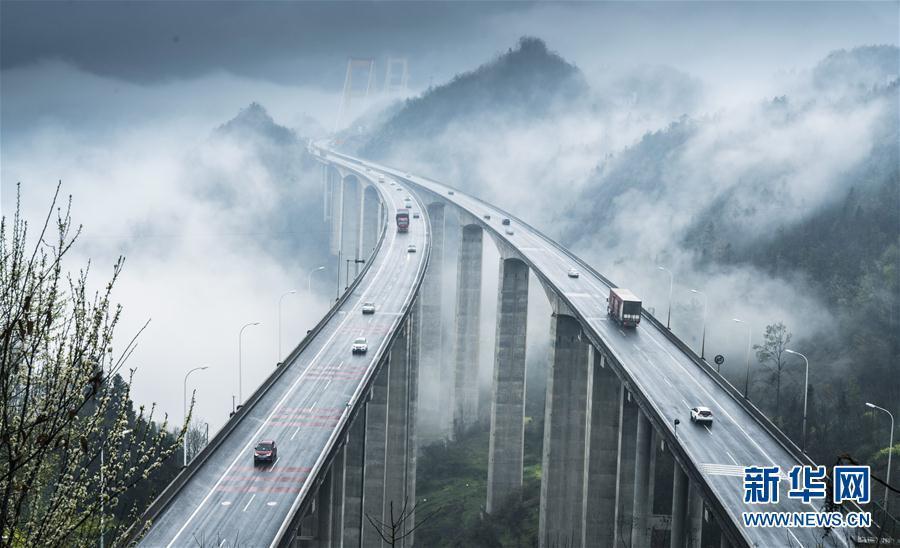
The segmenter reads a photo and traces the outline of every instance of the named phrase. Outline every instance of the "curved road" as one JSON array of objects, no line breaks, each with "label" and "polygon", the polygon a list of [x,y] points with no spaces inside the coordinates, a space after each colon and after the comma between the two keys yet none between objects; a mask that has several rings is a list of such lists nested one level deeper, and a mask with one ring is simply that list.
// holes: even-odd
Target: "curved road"
[{"label": "curved road", "polygon": [[[834,534],[823,540],[824,529],[806,528],[780,529],[745,528],[741,526],[741,512],[752,511],[806,512],[820,509],[786,496],[789,485],[786,475],[790,468],[801,463],[717,382],[648,321],[633,330],[624,330],[607,318],[606,309],[609,286],[584,263],[557,243],[505,212],[469,195],[430,179],[410,175],[395,169],[332,152],[329,156],[379,171],[431,192],[467,211],[487,230],[516,248],[537,275],[554,287],[575,312],[590,335],[604,342],[652,406],[659,419],[672,433],[672,421],[678,417],[683,425],[678,431],[679,442],[729,516],[751,546],[769,547],[786,546],[802,547],[832,546],[847,547],[851,544],[840,534]],[[784,477],[780,483],[780,503],[771,505],[746,505],[743,501],[743,467],[750,465],[779,466]],[[691,424],[688,411],[695,406],[707,406],[713,411],[715,422],[712,428]],[[580,271],[580,278],[568,278],[568,271],[573,266]],[[505,217],[512,219],[510,227],[502,226],[500,220]],[[490,220],[483,220],[484,213],[492,216]],[[507,228],[512,228],[513,235],[505,234]]]},{"label": "curved road", "polygon": [[[392,215],[408,192],[397,192],[387,182],[375,185],[383,199],[388,216],[385,237],[380,252],[373,257],[373,263],[347,300],[303,351],[284,366],[289,369],[261,398],[209,458],[197,470],[158,517],[139,545],[157,547],[182,546],[269,546],[275,540],[308,480],[313,478],[320,462],[349,413],[351,401],[356,401],[358,391],[375,370],[377,357],[386,353],[386,345],[411,303],[426,262],[427,227],[426,216],[411,220],[408,234],[397,234]],[[273,465],[256,468],[253,464],[253,448],[260,439],[276,439],[279,457]],[[351,342],[360,335],[368,338],[369,352],[364,355],[351,355]],[[376,306],[376,314],[362,316],[361,304],[372,301]],[[417,246],[417,253],[408,253],[407,246],[411,243]]]}]

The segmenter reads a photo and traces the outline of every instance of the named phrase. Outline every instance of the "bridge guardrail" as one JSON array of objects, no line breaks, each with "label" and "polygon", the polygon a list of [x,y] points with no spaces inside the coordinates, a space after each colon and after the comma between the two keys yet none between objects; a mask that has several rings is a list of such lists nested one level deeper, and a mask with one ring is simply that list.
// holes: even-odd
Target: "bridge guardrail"
[{"label": "bridge guardrail", "polygon": [[[126,545],[135,545],[146,531],[147,527],[168,507],[174,497],[225,440],[235,429],[244,417],[258,402],[284,373],[294,361],[342,307],[361,281],[374,261],[368,260],[358,275],[326,314],[309,332],[246,401],[229,419],[204,448],[179,473],[131,526],[124,533],[122,539]],[[372,258],[379,253],[385,237],[389,218],[387,208],[384,208],[384,222],[376,246],[371,255]]]}]

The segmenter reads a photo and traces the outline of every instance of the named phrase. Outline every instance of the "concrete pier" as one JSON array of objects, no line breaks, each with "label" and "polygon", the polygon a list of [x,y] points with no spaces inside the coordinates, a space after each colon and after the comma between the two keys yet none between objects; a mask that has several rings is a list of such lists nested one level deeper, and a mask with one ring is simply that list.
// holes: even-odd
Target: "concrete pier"
[{"label": "concrete pier", "polygon": [[529,271],[527,265],[517,258],[501,259],[500,263],[496,337],[491,409],[491,429],[490,433],[486,511],[490,513],[504,503],[507,498],[521,489],[523,472],[525,363]]},{"label": "concrete pier", "polygon": [[[407,522],[411,529],[415,523],[415,514],[412,509],[416,503],[416,479],[418,444],[417,425],[418,393],[419,349],[421,310],[421,299],[417,298],[413,304],[410,316],[409,339],[408,375],[407,424],[406,494],[410,507],[409,515]],[[405,546],[414,546],[414,539],[415,533],[413,532],[404,540]]]},{"label": "concrete pier", "polygon": [[[354,259],[358,256],[360,211],[361,201],[361,187],[355,176],[348,176],[343,180],[341,227],[341,268],[344,276],[340,283],[342,288],[355,277],[357,265],[353,263],[346,263],[347,259]],[[346,271],[348,267],[350,274],[348,279]]]},{"label": "concrete pier", "polygon": [[[392,519],[396,520],[406,500],[407,472],[406,462],[408,453],[407,440],[408,384],[408,324],[400,329],[400,332],[391,347],[388,383],[387,412],[387,428],[383,508],[380,520],[389,525]],[[393,516],[391,516],[391,505],[393,505]],[[400,542],[397,546],[404,545]]]},{"label": "concrete pier", "polygon": [[551,323],[551,338],[553,342],[546,393],[539,528],[539,546],[544,547],[580,545],[582,538],[582,529],[586,434],[588,403],[588,374],[590,346],[582,341],[580,324],[576,318],[554,313]]},{"label": "concrete pier", "polygon": [[339,173],[334,169],[328,169],[328,175],[329,185],[331,189],[330,208],[330,250],[332,254],[336,255],[341,244],[342,238],[343,193],[343,180]]},{"label": "concrete pier", "polygon": [[420,396],[419,417],[419,434],[421,443],[425,444],[448,437],[449,432],[448,405],[451,400],[446,392],[453,387],[442,386],[442,347],[441,310],[443,278],[442,274],[444,227],[444,204],[430,204],[427,209],[431,230],[431,248],[429,262],[421,290],[421,311],[419,391]]},{"label": "concrete pier", "polygon": [[634,482],[635,460],[635,439],[639,409],[627,389],[623,389],[621,407],[621,426],[619,434],[619,454],[618,477],[616,492],[617,499],[616,514],[616,539],[615,546],[630,546],[633,521]]},{"label": "concrete pier", "polygon": [[345,444],[338,452],[332,464],[330,473],[332,477],[331,500],[330,538],[332,546],[341,546],[343,541],[344,503],[346,463],[345,465],[346,448]]},{"label": "concrete pier", "polygon": [[457,272],[456,340],[454,391],[454,408],[453,427],[454,433],[460,433],[475,423],[478,418],[478,375],[480,335],[481,279],[483,231],[479,225],[470,224],[461,227]]},{"label": "concrete pier", "polygon": [[689,479],[679,464],[676,461],[674,469],[671,525],[670,542],[670,548],[684,548],[686,535],[686,527],[688,504],[688,491]]},{"label": "concrete pier", "polygon": [[361,542],[361,534],[363,519],[362,511],[363,489],[364,484],[363,479],[365,452],[366,415],[364,406],[361,412],[356,416],[351,424],[345,447],[345,470],[344,474],[343,517],[342,523],[343,531],[343,545],[350,547],[359,547]]},{"label": "concrete pier", "polygon": [[595,349],[591,349],[592,357],[588,372],[588,405],[589,413],[585,435],[585,464],[583,493],[582,532],[581,546],[615,546],[616,497],[621,416],[622,385],[601,354]]},{"label": "concrete pier", "polygon": [[387,421],[388,384],[390,365],[389,361],[382,364],[381,369],[373,385],[370,398],[366,406],[365,457],[363,475],[364,488],[363,486],[362,546],[369,548],[380,548],[383,540],[368,521],[367,516],[379,519],[383,514],[385,487],[386,429]]},{"label": "concrete pier", "polygon": [[650,475],[651,454],[655,449],[652,443],[652,426],[643,412],[639,412],[637,422],[635,452],[633,514],[633,520],[631,536],[631,548],[650,548],[650,526],[648,518],[650,511],[650,488],[653,479]]},{"label": "concrete pier", "polygon": [[688,527],[686,543],[686,548],[701,548],[703,517],[703,500],[699,491],[699,487],[696,483],[691,482],[689,487],[688,500]]},{"label": "concrete pier", "polygon": [[[377,190],[372,185],[366,185],[364,192],[361,193],[362,199],[360,226],[361,234],[359,239],[360,245],[358,257],[362,259],[368,260],[375,247],[378,235],[380,202]],[[361,270],[363,265],[358,265],[358,271]]]}]

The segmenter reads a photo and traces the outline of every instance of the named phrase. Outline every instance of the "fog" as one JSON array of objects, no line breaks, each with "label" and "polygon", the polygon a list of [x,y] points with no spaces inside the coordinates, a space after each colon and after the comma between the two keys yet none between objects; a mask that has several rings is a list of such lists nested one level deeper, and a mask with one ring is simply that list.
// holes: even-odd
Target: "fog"
[{"label": "fog", "polygon": [[[324,314],[331,297],[333,269],[314,275],[312,295],[304,291],[308,272],[320,264],[327,237],[315,212],[321,212],[321,182],[280,148],[264,143],[213,135],[215,129],[255,100],[300,137],[319,136],[335,122],[347,56],[375,56],[380,76],[390,54],[410,59],[410,94],[419,93],[508,50],[522,34],[537,35],[584,71],[591,95],[578,105],[557,104],[553,116],[539,120],[486,113],[480,124],[453,124],[424,143],[397,143],[387,162],[470,190],[560,238],[570,234],[580,191],[616,184],[605,176],[629,148],[686,115],[698,127],[676,154],[666,158],[661,191],[602,194],[623,207],[603,228],[567,243],[605,275],[638,291],[659,317],[668,304],[668,279],[655,267],[662,262],[675,272],[673,326],[689,343],[696,343],[699,311],[688,289],[699,288],[709,295],[707,349],[728,354],[727,367],[742,360],[745,333],[730,321],[737,316],[749,322],[757,339],[765,324],[782,319],[802,337],[829,325],[828,313],[799,279],[771,279],[749,268],[699,269],[680,239],[692,219],[727,195],[740,205],[733,229],[755,238],[767,234],[772,216],[790,224],[836,198],[842,174],[867,153],[884,106],[877,101],[867,103],[838,89],[826,103],[810,71],[831,49],[898,41],[895,3],[708,4],[375,4],[245,3],[212,4],[3,3],[0,57],[0,210],[11,214],[16,182],[22,182],[24,215],[33,224],[42,219],[58,179],[74,198],[74,219],[86,228],[69,264],[74,268],[92,259],[94,283],[104,282],[117,255],[126,255],[126,267],[114,296],[126,307],[119,344],[152,319],[128,365],[137,368],[133,397],[140,403],[156,402],[173,417],[181,417],[181,379],[189,368],[208,363],[210,368],[191,377],[198,390],[197,414],[216,428],[226,420],[236,385],[238,330],[249,321],[263,322],[244,333],[244,398],[271,371],[277,359],[277,302],[283,291],[299,291],[284,299],[284,351]],[[481,377],[486,387],[493,361],[493,311],[496,306],[496,256],[485,239]],[[537,283],[532,283],[528,356],[546,354],[550,310]],[[776,199],[760,198],[746,180],[759,172],[770,174]],[[784,94],[796,107],[785,114],[771,107],[772,98]],[[373,121],[387,102],[383,98],[368,104]],[[445,293],[447,317],[452,316],[452,293]],[[455,288],[455,271],[447,269],[445,281]]]}]

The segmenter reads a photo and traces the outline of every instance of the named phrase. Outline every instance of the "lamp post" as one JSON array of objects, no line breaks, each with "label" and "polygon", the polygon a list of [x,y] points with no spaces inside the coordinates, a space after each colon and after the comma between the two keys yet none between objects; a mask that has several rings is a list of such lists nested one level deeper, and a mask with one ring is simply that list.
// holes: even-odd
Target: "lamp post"
[{"label": "lamp post", "polygon": [[680,420],[676,418],[675,420],[674,418],[674,437],[677,438],[677,428],[680,423]]},{"label": "lamp post", "polygon": [[[208,366],[199,366],[190,370],[185,374],[183,392],[183,405],[185,421],[187,418],[187,403],[186,399],[187,381],[190,374],[196,371],[208,369]],[[187,430],[186,430],[184,438],[183,449],[183,466],[187,467]],[[185,425],[188,430],[190,425]]]},{"label": "lamp post", "polygon": [[701,359],[705,359],[705,336],[706,330],[707,308],[707,296],[702,292],[695,289],[689,290],[693,293],[703,296],[703,327],[702,331],[701,354]]},{"label": "lamp post", "polygon": [[243,404],[242,393],[242,338],[244,330],[249,326],[253,326],[260,325],[260,322],[251,322],[246,324],[240,329],[239,336],[238,369],[239,383],[238,404],[239,406]]},{"label": "lamp post", "polygon": [[284,297],[292,294],[296,294],[296,290],[293,289],[286,292],[279,297],[278,306],[278,324],[277,345],[278,343],[277,361],[281,359],[282,353],[282,302]]},{"label": "lamp post", "polygon": [[670,330],[671,310],[673,281],[674,277],[672,272],[668,269],[662,266],[657,266],[658,269],[666,272],[669,274],[670,282],[668,301],[668,308],[667,321],[666,328]]},{"label": "lamp post", "polygon": [[[101,443],[100,462],[101,466],[100,471],[101,494],[100,501],[100,548],[105,548],[105,534],[104,515],[105,511],[104,506],[103,494],[105,494],[105,485],[104,474],[105,458],[103,445]],[[121,434],[123,437],[133,431],[132,429],[125,429]]]},{"label": "lamp post", "polygon": [[746,357],[746,375],[745,380],[744,395],[745,399],[749,400],[749,392],[748,394],[749,386],[750,360],[751,345],[752,335],[752,330],[749,324],[737,318],[733,318],[733,322],[741,323],[747,326],[748,340],[747,350]]},{"label": "lamp post", "polygon": [[803,419],[802,424],[801,447],[801,451],[805,453],[806,436],[807,426],[807,407],[809,363],[807,357],[803,354],[789,349],[785,349],[785,352],[799,356],[804,359],[805,363],[804,397],[803,400]]},{"label": "lamp post", "polygon": [[870,408],[882,411],[890,417],[891,425],[890,431],[888,451],[887,470],[885,482],[885,494],[884,509],[885,521],[888,515],[888,502],[890,481],[891,465],[891,457],[893,446],[894,418],[892,414],[886,409],[868,402],[864,404]]},{"label": "lamp post", "polygon": [[316,272],[320,271],[325,270],[325,266],[320,266],[308,273],[308,287],[307,291],[310,295],[311,293],[311,281],[312,275]]}]

